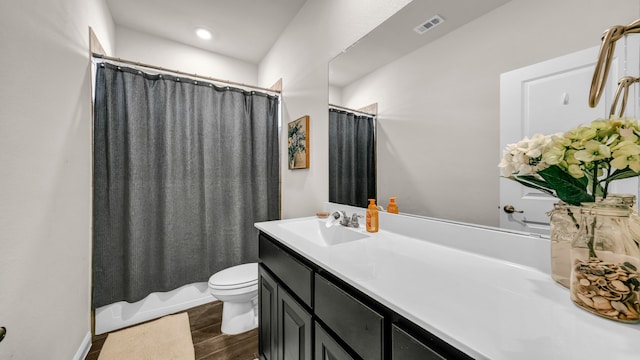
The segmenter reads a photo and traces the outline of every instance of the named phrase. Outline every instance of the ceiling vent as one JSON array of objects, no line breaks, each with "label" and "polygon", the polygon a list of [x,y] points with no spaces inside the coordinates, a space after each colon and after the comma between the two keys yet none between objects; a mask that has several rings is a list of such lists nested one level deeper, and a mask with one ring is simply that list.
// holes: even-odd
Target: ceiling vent
[{"label": "ceiling vent", "polygon": [[437,15],[435,15],[430,19],[418,26],[414,28],[414,31],[421,35],[439,25],[445,21],[441,16]]}]

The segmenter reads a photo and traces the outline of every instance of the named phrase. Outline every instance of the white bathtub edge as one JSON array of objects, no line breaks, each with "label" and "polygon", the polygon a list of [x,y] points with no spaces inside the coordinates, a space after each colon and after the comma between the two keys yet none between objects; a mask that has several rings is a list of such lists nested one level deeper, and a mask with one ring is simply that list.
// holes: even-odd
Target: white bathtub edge
[{"label": "white bathtub edge", "polygon": [[128,303],[123,301],[101,307],[95,310],[95,331],[96,335],[102,334],[137,324],[181,311],[197,306],[212,302],[217,300],[208,292],[208,284],[205,282],[189,284],[169,292],[161,293],[153,293],[136,303]]}]

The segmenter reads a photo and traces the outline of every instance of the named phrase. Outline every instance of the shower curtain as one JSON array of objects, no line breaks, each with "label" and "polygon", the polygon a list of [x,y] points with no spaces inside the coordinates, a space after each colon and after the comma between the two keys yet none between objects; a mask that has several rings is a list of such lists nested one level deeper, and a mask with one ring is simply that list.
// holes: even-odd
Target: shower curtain
[{"label": "shower curtain", "polygon": [[375,122],[374,117],[361,115],[336,109],[329,108],[329,201],[336,203],[360,207],[366,207],[369,199],[376,198],[376,173],[375,150]]},{"label": "shower curtain", "polygon": [[279,219],[278,97],[167,75],[150,75],[138,70],[102,62],[97,68],[94,113],[93,308],[121,301],[135,302],[154,292],[168,291],[190,283],[207,281],[212,274],[224,268],[242,263],[257,261],[257,233],[253,222]]}]

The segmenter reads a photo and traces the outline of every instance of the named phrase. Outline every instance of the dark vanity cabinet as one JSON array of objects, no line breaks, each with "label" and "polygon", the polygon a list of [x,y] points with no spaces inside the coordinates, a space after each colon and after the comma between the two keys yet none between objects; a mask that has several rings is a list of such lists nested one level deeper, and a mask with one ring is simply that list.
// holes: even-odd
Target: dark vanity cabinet
[{"label": "dark vanity cabinet", "polygon": [[259,351],[261,360],[411,360],[472,359],[463,353],[416,326],[387,308],[264,233],[259,234],[259,255],[261,263],[259,269]]},{"label": "dark vanity cabinet", "polygon": [[315,359],[322,360],[354,360],[354,358],[350,356],[344,348],[322,328],[323,327],[316,322],[315,331],[315,342],[314,349]]},{"label": "dark vanity cabinet", "polygon": [[278,359],[313,359],[311,354],[312,334],[312,316],[288,294],[286,290],[278,288],[277,317],[277,323]]},{"label": "dark vanity cabinet", "polygon": [[[259,350],[261,359],[270,360],[298,359],[303,360],[312,360],[312,317],[310,313],[312,273],[310,269],[291,256],[261,235],[260,240],[260,255],[262,262],[259,268]],[[270,275],[269,270],[275,275]]]},{"label": "dark vanity cabinet", "polygon": [[394,324],[392,327],[392,360],[444,360],[445,358],[433,350],[425,344],[421,342],[411,335]]},{"label": "dark vanity cabinet", "polygon": [[317,317],[331,329],[337,336],[348,344],[362,359],[380,360],[384,358],[383,348],[384,342],[384,317],[345,291],[329,280],[316,273],[314,297],[315,301],[314,311]]},{"label": "dark vanity cabinet", "polygon": [[258,281],[259,305],[258,311],[259,317],[259,352],[261,355],[261,359],[268,360],[276,360],[277,356],[276,352],[278,348],[276,343],[277,325],[277,283],[260,265]]}]

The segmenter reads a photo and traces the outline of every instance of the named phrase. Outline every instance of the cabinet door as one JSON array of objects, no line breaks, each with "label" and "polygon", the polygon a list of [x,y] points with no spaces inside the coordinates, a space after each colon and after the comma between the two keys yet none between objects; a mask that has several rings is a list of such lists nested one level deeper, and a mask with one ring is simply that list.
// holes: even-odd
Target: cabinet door
[{"label": "cabinet door", "polygon": [[446,359],[431,349],[426,345],[395,325],[392,325],[392,360],[444,360]]},{"label": "cabinet door", "polygon": [[259,271],[259,352],[263,360],[277,360],[277,283],[264,269],[260,264]]},{"label": "cabinet door", "polygon": [[278,354],[278,360],[312,360],[311,338],[312,324],[311,315],[300,305],[294,299],[284,288],[278,286],[277,296],[278,312],[277,324]]},{"label": "cabinet door", "polygon": [[316,323],[315,328],[315,360],[354,360],[330,335],[326,333],[320,325]]}]

